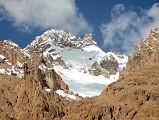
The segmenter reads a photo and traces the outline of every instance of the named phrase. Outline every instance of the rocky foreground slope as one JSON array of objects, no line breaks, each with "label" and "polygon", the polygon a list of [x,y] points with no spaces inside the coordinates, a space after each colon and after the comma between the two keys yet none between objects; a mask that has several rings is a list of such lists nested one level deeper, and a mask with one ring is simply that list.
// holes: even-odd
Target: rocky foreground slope
[{"label": "rocky foreground slope", "polygon": [[52,92],[47,92],[43,90],[39,82],[40,81],[30,80],[26,80],[22,79],[12,76],[5,75],[1,75],[0,78],[0,120],[44,120],[49,120],[57,118],[62,118],[65,114],[64,109],[67,107],[68,103],[65,99],[57,95],[56,93]]},{"label": "rocky foreground slope", "polygon": [[136,70],[133,74],[126,77],[120,78],[117,82],[112,84],[105,90],[104,90],[100,96],[91,98],[86,98],[79,101],[73,102],[68,101],[52,92],[48,93],[42,89],[38,82],[30,80],[25,81],[15,77],[5,76],[0,76],[0,120],[11,120],[15,119],[20,120],[42,120],[44,119],[49,120],[53,119],[74,120],[97,120],[95,119],[102,120],[128,120],[132,119],[137,120],[158,120],[159,118],[159,74],[159,64],[157,63],[155,64],[143,67],[143,68]]}]

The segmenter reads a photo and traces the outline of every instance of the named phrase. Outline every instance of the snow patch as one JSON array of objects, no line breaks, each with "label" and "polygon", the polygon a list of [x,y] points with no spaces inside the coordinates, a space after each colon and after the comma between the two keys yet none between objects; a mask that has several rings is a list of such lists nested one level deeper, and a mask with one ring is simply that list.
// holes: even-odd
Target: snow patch
[{"label": "snow patch", "polygon": [[43,88],[46,90],[44,91],[51,92],[52,89],[46,88],[47,87]]},{"label": "snow patch", "polygon": [[5,58],[6,60],[6,57],[0,54],[0,59],[4,60]]},{"label": "snow patch", "polygon": [[5,69],[4,68],[0,68],[0,74],[5,74]]},{"label": "snow patch", "polygon": [[62,90],[57,90],[56,93],[61,96],[63,97],[67,97],[66,98],[75,100],[77,97],[73,95],[67,94]]},{"label": "snow patch", "polygon": [[18,67],[23,67],[22,62],[21,64],[18,60],[16,64]]}]

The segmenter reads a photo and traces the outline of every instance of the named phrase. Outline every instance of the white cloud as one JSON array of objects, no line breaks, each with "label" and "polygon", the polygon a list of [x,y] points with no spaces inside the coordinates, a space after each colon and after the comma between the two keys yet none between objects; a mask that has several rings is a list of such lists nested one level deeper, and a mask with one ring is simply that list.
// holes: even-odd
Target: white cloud
[{"label": "white cloud", "polygon": [[14,25],[19,27],[23,27],[27,30],[30,30],[27,28],[39,28],[43,30],[44,29],[52,28],[61,29],[75,33],[80,33],[86,31],[90,31],[92,30],[90,26],[89,26],[87,22],[79,11],[77,7],[76,8],[75,0],[0,0],[0,8],[1,18],[13,21]]},{"label": "white cloud", "polygon": [[104,43],[103,47],[110,47],[111,49],[111,50],[123,52],[128,53],[133,49],[134,45],[136,45],[138,41],[147,36],[151,28],[159,27],[159,4],[157,3],[156,3],[148,10],[140,9],[140,11],[138,13],[132,10],[127,10],[123,4],[119,4],[115,5],[111,12],[112,16],[112,20],[108,23],[103,24],[101,27],[101,31],[103,35],[104,39]]}]

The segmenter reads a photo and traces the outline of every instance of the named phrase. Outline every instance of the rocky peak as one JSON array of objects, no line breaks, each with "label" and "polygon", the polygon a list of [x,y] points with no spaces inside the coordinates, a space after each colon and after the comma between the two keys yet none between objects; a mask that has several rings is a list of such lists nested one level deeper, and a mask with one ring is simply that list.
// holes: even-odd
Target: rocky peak
[{"label": "rocky peak", "polygon": [[29,58],[29,55],[25,52],[15,43],[14,43],[10,40],[4,40],[0,42],[0,72],[1,70],[0,74],[4,74],[13,75],[20,77],[24,76],[23,75],[23,63],[28,56]]},{"label": "rocky peak", "polygon": [[43,51],[50,47],[53,43],[56,46],[58,46],[62,48],[67,47],[76,48],[80,48],[90,45],[97,45],[97,44],[94,39],[93,40],[92,34],[86,34],[82,40],[80,37],[77,37],[72,34],[68,32],[66,32],[62,30],[56,30],[52,29],[50,30],[49,30],[45,32],[40,36],[37,36],[33,42],[29,45],[26,48],[26,50],[32,49],[36,50],[40,48],[38,47],[41,46],[41,51]]},{"label": "rocky peak", "polygon": [[129,73],[135,71],[133,70],[136,70],[134,69],[139,67],[140,68],[147,64],[150,64],[155,63],[159,61],[159,29],[157,28],[151,30],[149,36],[146,38],[141,40],[141,41],[135,48],[133,54],[129,56],[129,58],[126,71],[125,72]]},{"label": "rocky peak", "polygon": [[85,34],[85,35],[82,42],[84,46],[94,45],[98,45],[97,44],[93,38],[92,34]]},{"label": "rocky peak", "polygon": [[43,47],[40,49],[44,50],[48,48],[53,44],[56,46],[65,47],[69,46],[70,47],[80,47],[81,42],[80,44],[81,39],[76,37],[70,33],[69,32],[65,32],[62,30],[58,31],[60,30],[55,30],[53,29],[49,30],[45,32],[40,36],[37,36],[33,42],[25,48],[28,49],[26,50],[31,49],[37,50],[39,46]]},{"label": "rocky peak", "polygon": [[4,40],[0,42],[2,44],[7,47],[8,45],[8,47],[12,47],[17,48],[19,46],[15,43],[14,43],[10,40]]},{"label": "rocky peak", "polygon": [[22,62],[24,61],[25,57],[29,57],[29,55],[22,50],[16,43],[14,43],[10,40],[3,40],[5,41],[1,41],[0,44],[0,54],[1,54],[7,58],[10,62],[11,63],[14,65],[16,65],[17,61]]},{"label": "rocky peak", "polygon": [[93,38],[92,34],[85,34],[84,39],[85,40],[89,41],[93,39]]}]

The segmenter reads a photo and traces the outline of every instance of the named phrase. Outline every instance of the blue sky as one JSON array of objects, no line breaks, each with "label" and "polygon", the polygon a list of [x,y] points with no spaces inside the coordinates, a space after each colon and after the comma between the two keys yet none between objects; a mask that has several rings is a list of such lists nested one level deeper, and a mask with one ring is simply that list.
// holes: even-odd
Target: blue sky
[{"label": "blue sky", "polygon": [[41,34],[45,31],[52,28],[57,29],[62,29],[73,33],[78,36],[83,37],[85,33],[91,32],[96,40],[98,44],[103,50],[108,51],[116,51],[124,53],[128,53],[132,51],[133,47],[139,40],[147,35],[151,28],[158,27],[159,25],[159,0],[41,0],[39,3],[39,0],[22,0],[20,1],[16,0],[12,1],[8,0],[0,0],[0,39],[11,39],[23,48],[33,40],[36,36]]}]

